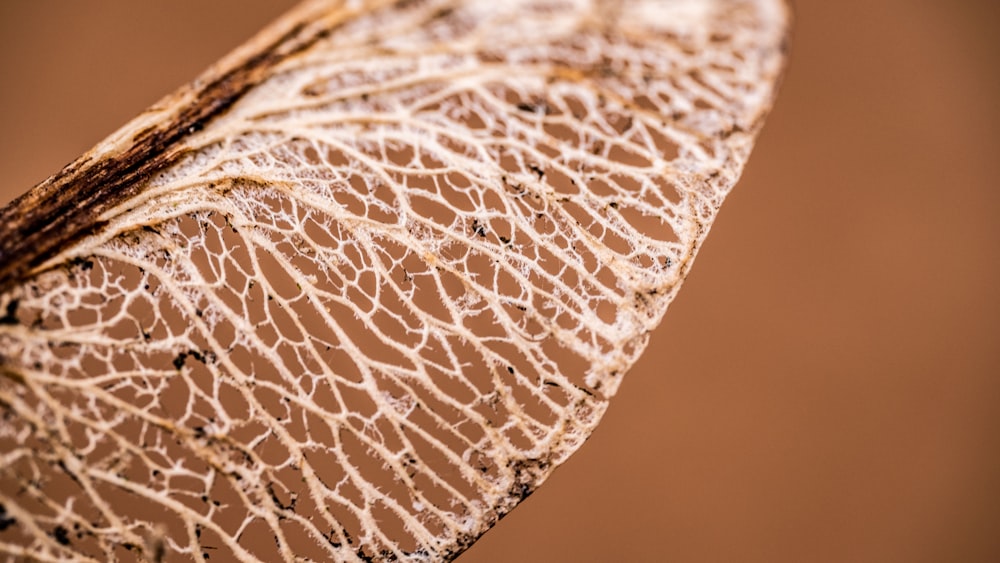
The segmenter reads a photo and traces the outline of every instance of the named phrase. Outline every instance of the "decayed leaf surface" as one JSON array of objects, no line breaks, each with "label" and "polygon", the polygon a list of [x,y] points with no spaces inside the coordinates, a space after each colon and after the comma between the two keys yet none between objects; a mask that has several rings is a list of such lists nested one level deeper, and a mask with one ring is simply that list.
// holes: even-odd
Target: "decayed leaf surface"
[{"label": "decayed leaf surface", "polygon": [[301,6],[190,86],[168,98],[3,212],[6,228],[0,248],[0,314],[0,554],[44,560],[154,560],[177,557],[250,560],[435,560],[455,557],[532,491],[589,436],[677,290],[724,197],[736,181],[771,100],[781,66],[787,12],[780,0],[500,1],[429,1],[311,2]]}]

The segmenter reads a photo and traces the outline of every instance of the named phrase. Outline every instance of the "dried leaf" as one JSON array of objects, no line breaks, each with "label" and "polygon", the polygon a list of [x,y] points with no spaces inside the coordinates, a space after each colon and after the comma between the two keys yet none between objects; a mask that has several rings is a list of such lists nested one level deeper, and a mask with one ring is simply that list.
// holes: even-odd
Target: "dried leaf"
[{"label": "dried leaf", "polygon": [[780,76],[788,14],[780,0],[361,2],[307,1],[189,86],[161,102],[0,214],[0,554],[42,560],[159,560],[168,555],[242,560],[448,560],[458,555],[545,480],[589,436],[680,285],[721,204],[742,169]]}]

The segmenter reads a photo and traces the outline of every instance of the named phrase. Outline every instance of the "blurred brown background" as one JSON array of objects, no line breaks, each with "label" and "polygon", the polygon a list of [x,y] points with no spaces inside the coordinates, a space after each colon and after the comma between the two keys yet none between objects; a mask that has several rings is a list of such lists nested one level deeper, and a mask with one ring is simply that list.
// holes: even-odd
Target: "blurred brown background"
[{"label": "blurred brown background", "polygon": [[[888,562],[1000,561],[1000,133],[1000,4],[991,0],[956,2],[921,0],[797,1],[793,56],[777,105],[741,183],[722,213],[687,283],[592,440],[543,487],[474,547],[462,561]],[[0,2],[0,201],[6,202],[77,156],[161,96],[178,87],[293,3],[289,0],[34,2]]]}]

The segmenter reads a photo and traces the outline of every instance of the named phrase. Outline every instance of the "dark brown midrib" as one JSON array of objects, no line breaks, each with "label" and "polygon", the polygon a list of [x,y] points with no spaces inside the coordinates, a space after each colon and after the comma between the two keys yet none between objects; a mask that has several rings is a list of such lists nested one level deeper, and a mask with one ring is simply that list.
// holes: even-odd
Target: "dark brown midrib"
[{"label": "dark brown midrib", "polygon": [[138,133],[131,144],[117,152],[93,160],[89,152],[15,200],[0,212],[0,293],[5,292],[67,245],[101,228],[98,218],[106,211],[119,205],[141,192],[147,178],[177,161],[185,153],[181,141],[189,134],[199,130],[224,113],[252,87],[268,76],[270,69],[283,60],[304,50],[333,31],[332,27],[309,29],[304,21],[195,92],[190,102],[176,109],[168,119]]}]

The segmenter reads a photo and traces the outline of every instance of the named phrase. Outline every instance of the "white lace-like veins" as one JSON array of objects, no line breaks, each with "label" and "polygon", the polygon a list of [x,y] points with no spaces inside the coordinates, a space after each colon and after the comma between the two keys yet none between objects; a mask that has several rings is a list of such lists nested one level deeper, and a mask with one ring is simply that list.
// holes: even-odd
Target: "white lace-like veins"
[{"label": "white lace-like veins", "polygon": [[398,2],[376,8],[331,2],[330,10],[353,10],[327,38],[283,61],[224,114],[183,140],[184,157],[150,179],[137,196],[106,215],[106,227],[68,247],[24,282],[0,297],[0,357],[0,554],[42,560],[157,560],[167,557],[255,560],[433,560],[454,558],[537,486],[588,437],[674,295],[721,203],[740,173],[780,73],[786,10],[777,0],[596,2],[591,1]]}]

